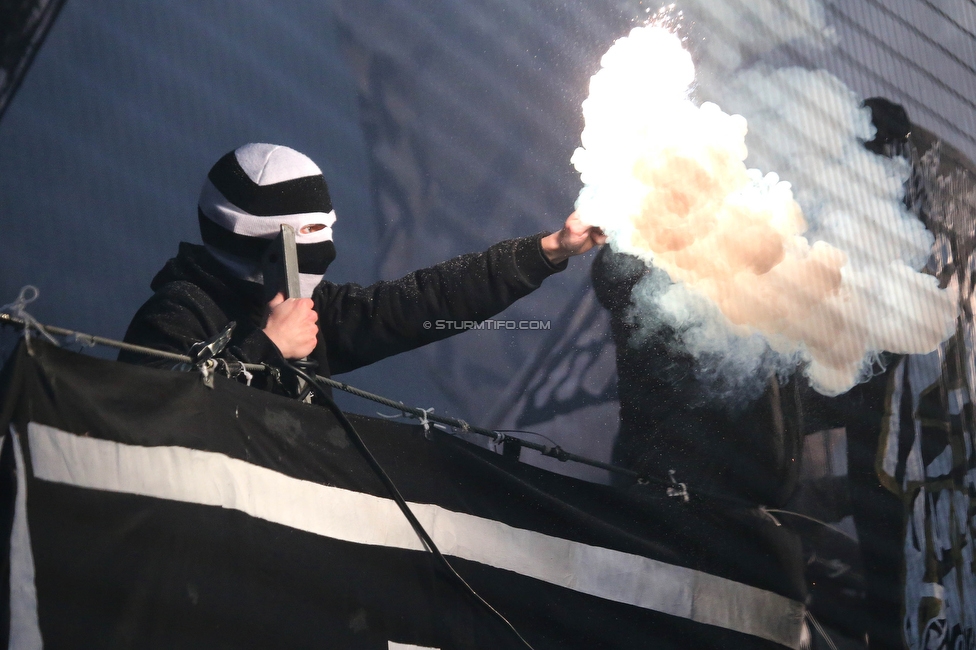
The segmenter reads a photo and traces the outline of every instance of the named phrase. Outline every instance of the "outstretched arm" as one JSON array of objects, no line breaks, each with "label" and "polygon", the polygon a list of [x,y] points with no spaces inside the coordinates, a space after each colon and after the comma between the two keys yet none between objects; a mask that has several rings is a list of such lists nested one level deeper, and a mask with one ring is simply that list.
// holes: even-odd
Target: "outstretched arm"
[{"label": "outstretched arm", "polygon": [[573,214],[567,221],[563,229],[555,233],[505,241],[495,245],[484,252],[464,255],[427,269],[416,271],[396,281],[380,282],[369,287],[324,283],[317,289],[316,308],[320,317],[321,339],[327,351],[329,365],[333,372],[341,373],[458,333],[459,329],[437,328],[437,321],[482,321],[500,312],[538,287],[546,277],[565,268],[567,257],[585,252],[603,240],[602,233],[582,224]]}]

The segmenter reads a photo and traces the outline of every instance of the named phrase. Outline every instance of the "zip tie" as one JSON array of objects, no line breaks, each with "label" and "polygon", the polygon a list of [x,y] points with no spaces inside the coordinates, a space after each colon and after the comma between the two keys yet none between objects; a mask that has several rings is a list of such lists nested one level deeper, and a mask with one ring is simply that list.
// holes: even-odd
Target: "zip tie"
[{"label": "zip tie", "polygon": [[23,285],[16,300],[0,307],[0,312],[6,312],[19,319],[29,326],[24,328],[24,335],[28,342],[30,337],[29,331],[32,326],[35,329],[49,341],[56,346],[60,347],[59,342],[47,332],[41,324],[31,315],[25,310],[26,306],[39,298],[39,291],[34,285]]},{"label": "zip tie", "polygon": [[435,411],[433,407],[427,409],[419,408],[415,409],[420,412],[420,415],[407,411],[405,405],[401,410],[401,414],[387,414],[377,411],[376,414],[381,417],[387,419],[396,419],[400,418],[417,419],[424,428],[424,434],[427,439],[430,439],[430,431],[431,427],[447,432],[447,428],[445,425],[431,421],[427,416]]},{"label": "zip tie", "polygon": [[427,416],[435,410],[431,407],[427,409],[421,408],[417,409],[423,414],[417,416],[421,424],[424,428],[424,436],[429,440],[431,439],[430,432],[430,428],[431,424]]}]

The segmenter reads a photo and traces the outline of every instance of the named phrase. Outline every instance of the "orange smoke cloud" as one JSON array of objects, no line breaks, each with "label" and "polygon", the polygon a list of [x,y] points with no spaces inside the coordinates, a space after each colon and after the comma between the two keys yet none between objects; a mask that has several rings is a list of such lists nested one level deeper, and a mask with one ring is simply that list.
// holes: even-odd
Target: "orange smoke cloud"
[{"label": "orange smoke cloud", "polygon": [[[904,215],[898,211],[898,185],[886,180],[870,183],[870,191],[888,193],[878,198],[897,225],[874,226],[880,219],[867,200],[865,215],[839,208],[833,219],[878,242],[877,250],[858,246],[853,264],[849,252],[823,239],[811,242],[804,236],[809,227],[788,183],[746,167],[746,119],[724,113],[714,104],[693,105],[687,95],[695,70],[679,39],[662,26],[637,27],[629,37],[618,40],[603,59],[603,68],[592,78],[590,94],[583,106],[586,128],[573,161],[584,183],[577,207],[583,219],[606,230],[616,250],[634,254],[663,270],[683,289],[668,296],[634,297],[638,309],[665,311],[665,319],[678,326],[711,318],[712,322],[693,330],[716,341],[690,341],[691,347],[711,351],[724,344],[730,356],[741,355],[734,341],[760,334],[767,348],[785,359],[803,358],[813,386],[827,395],[845,392],[859,380],[867,360],[880,350],[910,353],[931,352],[953,329],[956,308],[953,292],[940,290],[932,278],[918,273],[895,255],[897,247],[885,246],[883,233],[893,232]],[[859,148],[856,132],[848,135],[851,147]],[[744,371],[756,372],[757,363],[745,363]],[[895,295],[905,302],[892,303]]]}]

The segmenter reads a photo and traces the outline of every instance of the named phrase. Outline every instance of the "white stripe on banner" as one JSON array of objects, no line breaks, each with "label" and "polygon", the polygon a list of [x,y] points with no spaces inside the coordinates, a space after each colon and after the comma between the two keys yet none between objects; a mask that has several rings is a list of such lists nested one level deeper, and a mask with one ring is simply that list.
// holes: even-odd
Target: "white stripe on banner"
[{"label": "white stripe on banner", "polygon": [[[178,447],[141,447],[76,435],[32,422],[27,430],[35,478],[77,486],[235,509],[254,517],[326,537],[356,543],[421,551],[425,549],[393,500],[300,480],[217,453]],[[647,558],[516,528],[496,521],[452,511],[433,505],[410,503],[410,507],[443,553],[506,570],[590,595],[764,638],[794,649],[798,648],[804,613],[804,605],[779,595],[717,576]]]},{"label": "white stripe on banner", "polygon": [[34,565],[27,516],[26,473],[24,457],[20,442],[15,430],[11,426],[10,430],[15,460],[16,476],[16,493],[9,551],[10,561],[9,607],[10,619],[8,650],[40,650],[43,646],[38,617]]}]

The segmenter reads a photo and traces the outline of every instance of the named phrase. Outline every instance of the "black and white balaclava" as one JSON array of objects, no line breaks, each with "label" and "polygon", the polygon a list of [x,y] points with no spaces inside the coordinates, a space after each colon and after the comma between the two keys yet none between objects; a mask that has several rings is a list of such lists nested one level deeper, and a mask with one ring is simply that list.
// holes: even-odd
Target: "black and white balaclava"
[{"label": "black and white balaclava", "polygon": [[223,156],[211,169],[202,189],[198,205],[198,215],[203,242],[208,252],[238,277],[252,282],[263,283],[259,261],[270,240],[277,236],[283,223],[295,228],[302,297],[310,297],[336,253],[332,238],[332,227],[336,219],[326,183],[319,167],[305,155],[285,146],[251,143]]}]

